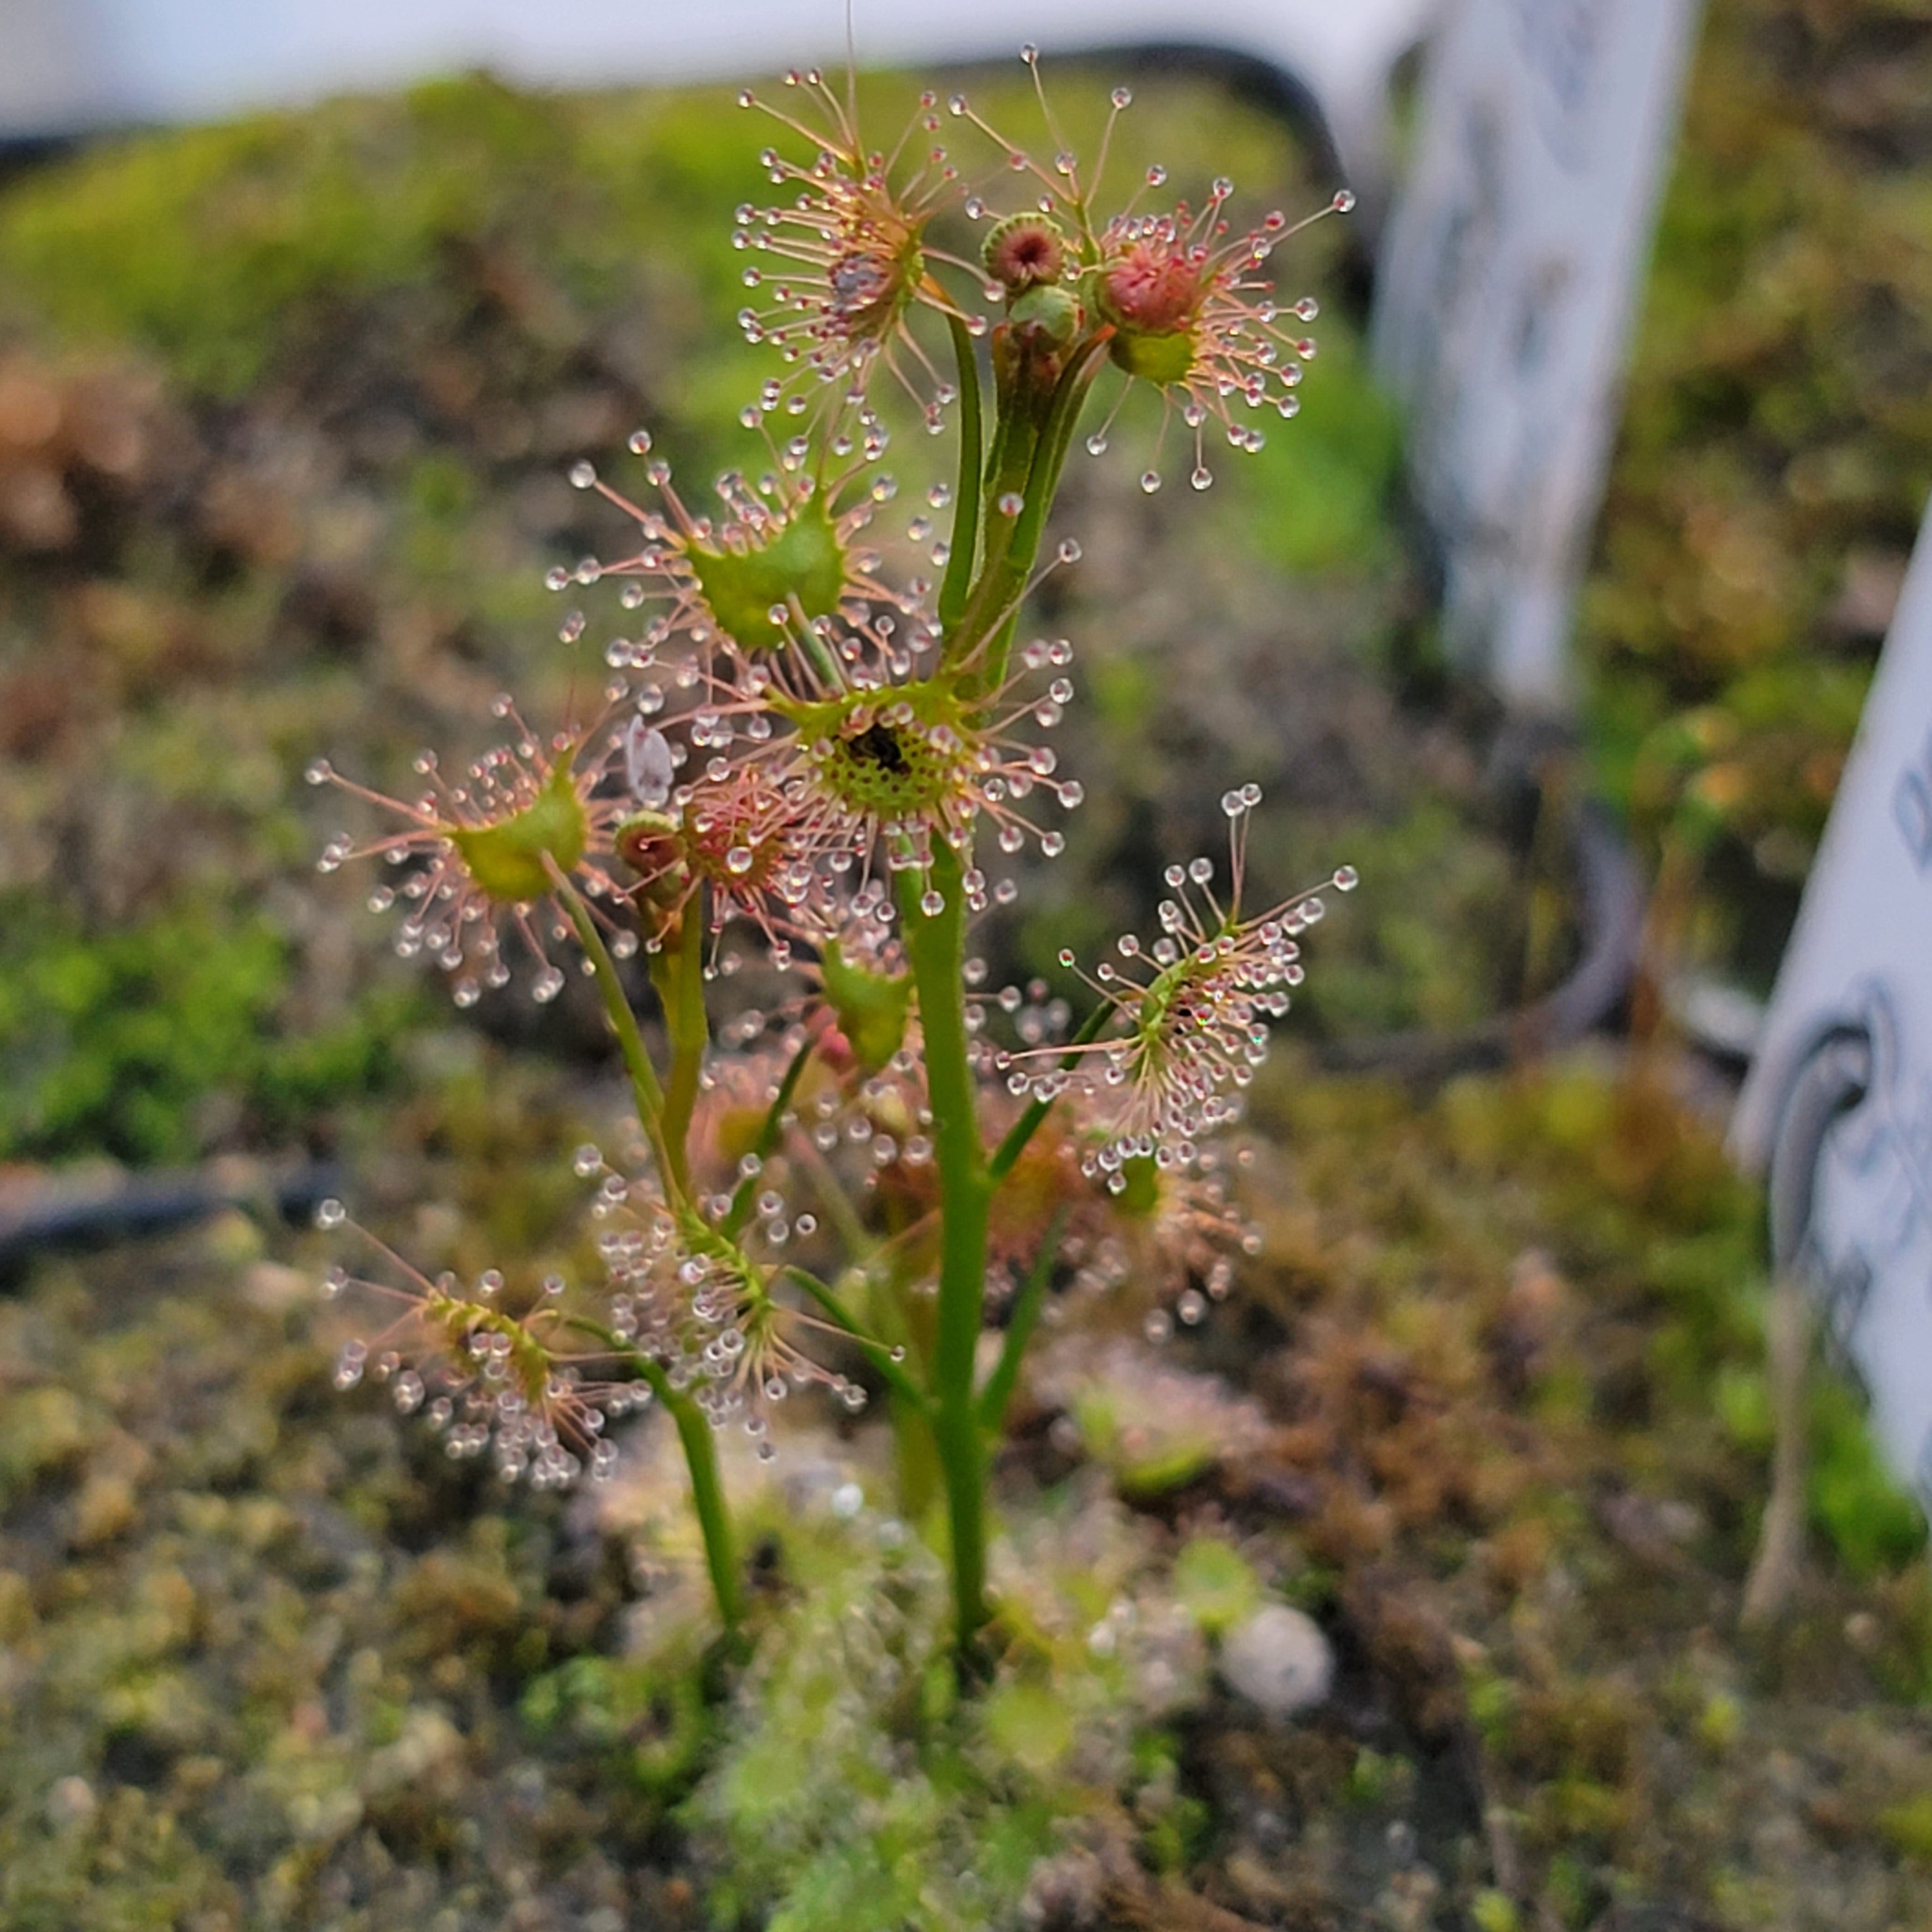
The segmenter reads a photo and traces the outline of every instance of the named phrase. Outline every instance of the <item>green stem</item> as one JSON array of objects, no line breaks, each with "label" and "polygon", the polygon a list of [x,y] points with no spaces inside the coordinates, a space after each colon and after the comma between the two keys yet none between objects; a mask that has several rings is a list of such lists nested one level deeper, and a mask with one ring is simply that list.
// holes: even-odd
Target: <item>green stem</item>
[{"label": "green stem", "polygon": [[1014,1298],[999,1359],[979,1397],[980,1425],[988,1436],[996,1436],[1002,1426],[1024,1352],[1043,1306],[1044,1293],[1069,1212],[1064,1206],[1056,1213],[1032,1265]]},{"label": "green stem", "polygon": [[973,340],[961,317],[948,315],[959,376],[961,409],[959,460],[951,549],[937,608],[942,632],[949,633],[961,614],[972,577],[979,535],[982,466],[985,460],[982,405],[976,356]]},{"label": "green stem", "polygon": [[1016,406],[1010,394],[1000,396],[980,505],[981,537],[976,580],[964,597],[958,620],[946,633],[942,649],[941,670],[954,669],[973,660],[986,639],[988,625],[997,622],[1004,605],[988,600],[988,586],[1008,579],[1007,560],[1016,532],[1025,514],[1008,514],[999,506],[1010,496],[1023,496],[1033,464],[1042,422],[1040,412]]},{"label": "green stem", "polygon": [[963,1672],[975,1654],[976,1636],[990,1616],[986,1599],[985,1448],[974,1394],[975,1361],[982,1320],[990,1187],[980,1134],[964,1001],[965,898],[960,856],[944,841],[934,842],[929,880],[944,903],[935,914],[921,910],[922,877],[916,868],[898,874],[902,927],[918,998],[941,1199],[940,1269],[930,1385],[932,1428],[946,1490],[958,1659]]},{"label": "green stem", "polygon": [[700,899],[694,896],[685,905],[673,942],[653,958],[652,976],[662,1003],[672,1052],[670,1071],[664,1089],[662,1132],[679,1192],[689,1194],[687,1144],[710,1032],[704,1000],[704,924]]},{"label": "green stem", "polygon": [[[980,692],[995,691],[1002,682],[1021,599],[1033,568],[1081,410],[1106,352],[1104,336],[1082,344],[1073,352],[1044,409],[1019,417],[1025,434],[1006,440],[1005,472],[993,484],[994,501],[987,518],[988,542],[980,577],[968,602],[958,630],[960,662],[985,643],[985,658],[974,668],[973,684]],[[1014,518],[998,515],[997,502],[1010,491],[1022,497],[1022,508]]]},{"label": "green stem", "polygon": [[650,1386],[676,1427],[692,1488],[694,1506],[700,1522],[708,1570],[722,1621],[734,1636],[740,1630],[743,1618],[742,1592],[727,1504],[717,1460],[714,1430],[700,1408],[688,1394],[674,1388],[662,1365],[635,1349],[615,1332],[586,1317],[570,1317],[569,1326],[598,1340]]},{"label": "green stem", "polygon": [[1078,417],[1105,354],[1106,339],[1103,337],[1076,350],[1058,384],[1040,440],[1027,487],[1027,501],[1015,533],[1015,550],[1024,551],[1030,570],[1055,497]]},{"label": "green stem", "polygon": [[668,1192],[682,1192],[682,1169],[674,1169],[669,1160],[663,1127],[665,1096],[649,1058],[616,963],[580,893],[559,873],[554,876],[554,890],[572,921],[591,965],[605,1010],[631,1079],[638,1118],[650,1143]]}]

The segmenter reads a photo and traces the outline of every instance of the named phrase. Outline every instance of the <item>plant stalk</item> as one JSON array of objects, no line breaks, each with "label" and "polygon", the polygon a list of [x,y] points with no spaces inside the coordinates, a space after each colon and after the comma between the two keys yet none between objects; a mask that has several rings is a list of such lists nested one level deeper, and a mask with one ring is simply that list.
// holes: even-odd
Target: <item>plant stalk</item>
[{"label": "plant stalk", "polygon": [[647,1384],[676,1427],[692,1485],[694,1506],[700,1522],[707,1568],[722,1622],[734,1638],[740,1631],[743,1618],[743,1598],[728,1510],[718,1462],[713,1428],[690,1394],[674,1388],[662,1365],[636,1350],[612,1330],[586,1317],[572,1316],[568,1325],[598,1340]]},{"label": "plant stalk", "polygon": [[[994,444],[1001,457],[1001,473],[988,484],[992,500],[985,514],[987,535],[980,574],[967,602],[958,633],[961,663],[983,648],[983,658],[973,666],[972,683],[980,692],[997,691],[1002,682],[1019,606],[1033,569],[1078,419],[1105,354],[1105,337],[1078,346],[1049,396],[1037,401],[1010,428],[1004,416]],[[1023,500],[1017,515],[1000,514],[998,500],[1010,492]]]},{"label": "plant stalk", "polygon": [[979,534],[982,466],[985,460],[982,402],[976,355],[972,338],[961,317],[948,316],[959,376],[961,409],[959,460],[951,550],[937,608],[941,626],[949,634],[959,618],[973,576]]},{"label": "plant stalk", "polygon": [[898,874],[902,929],[920,1004],[940,1194],[940,1268],[934,1342],[930,1365],[931,1421],[946,1495],[956,1624],[956,1657],[962,1676],[970,1675],[978,1636],[990,1617],[986,1597],[985,1450],[974,1389],[976,1354],[982,1320],[990,1187],[980,1132],[964,1003],[965,896],[960,856],[942,840],[934,842],[929,879],[944,902],[937,914],[921,910],[922,874],[910,868]]},{"label": "plant stalk", "polygon": [[647,1052],[615,962],[580,893],[560,872],[554,872],[554,887],[589,959],[607,1015],[631,1079],[638,1119],[648,1139],[667,1192],[680,1196],[686,1190],[681,1163],[674,1168],[664,1130],[665,1096]]},{"label": "plant stalk", "polygon": [[653,958],[652,976],[662,1004],[673,1055],[662,1106],[662,1138],[680,1193],[689,1193],[687,1144],[710,1031],[704,999],[704,950],[705,926],[700,900],[695,896],[685,905],[674,938]]}]

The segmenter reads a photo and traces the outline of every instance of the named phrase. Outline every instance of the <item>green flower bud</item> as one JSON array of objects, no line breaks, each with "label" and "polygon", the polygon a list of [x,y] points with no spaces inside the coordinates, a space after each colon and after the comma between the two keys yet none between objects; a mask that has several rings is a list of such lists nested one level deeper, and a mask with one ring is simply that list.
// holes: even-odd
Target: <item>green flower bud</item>
[{"label": "green flower bud", "polygon": [[1054,350],[1066,349],[1077,335],[1083,319],[1082,305],[1071,291],[1059,285],[1044,285],[1031,288],[1014,300],[1009,312],[1010,321],[1016,332],[1024,332]]}]

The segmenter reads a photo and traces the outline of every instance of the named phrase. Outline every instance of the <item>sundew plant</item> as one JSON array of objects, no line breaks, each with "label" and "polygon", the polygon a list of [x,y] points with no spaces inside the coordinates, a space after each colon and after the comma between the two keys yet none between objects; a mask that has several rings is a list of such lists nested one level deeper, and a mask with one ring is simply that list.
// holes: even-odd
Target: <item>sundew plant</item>
[{"label": "sundew plant", "polygon": [[[761,160],[776,197],[738,208],[746,334],[775,364],[741,418],[757,458],[701,496],[680,488],[644,430],[630,439],[640,480],[617,488],[581,462],[571,481],[602,494],[629,535],[608,560],[552,573],[554,590],[605,584],[631,632],[606,651],[611,677],[586,713],[546,729],[500,699],[502,742],[460,770],[422,754],[419,796],[394,800],[314,765],[381,824],[330,841],[321,866],[385,861],[373,904],[398,916],[397,948],[443,968],[460,1006],[520,979],[548,1001],[578,967],[594,980],[627,1069],[639,1130],[634,1150],[583,1149],[603,1278],[517,1293],[499,1276],[430,1279],[382,1245],[359,1288],[382,1298],[385,1318],[339,1358],[340,1386],[376,1378],[464,1456],[545,1487],[610,1472],[616,1419],[655,1402],[676,1426],[724,1632],[740,1634],[747,1610],[716,1438],[741,1430],[773,1455],[778,1414],[814,1393],[855,1411],[882,1393],[898,1425],[908,1514],[929,1522],[950,1566],[956,1656],[969,1678],[985,1651],[988,1454],[1048,1295],[1135,1297],[1150,1324],[1198,1322],[1252,1239],[1232,1199],[1228,1132],[1302,968],[1300,939],[1351,872],[1279,902],[1255,904],[1244,874],[1253,784],[1225,791],[1228,854],[1170,866],[1157,928],[1077,974],[1087,1010],[1041,986],[995,988],[971,945],[975,919],[1016,896],[1016,856],[1058,854],[1082,792],[1051,742],[1074,693],[1072,644],[1028,630],[1030,593],[1078,548],[1048,532],[1057,489],[1076,437],[1100,457],[1125,392],[1150,386],[1164,404],[1141,484],[1158,490],[1166,462],[1205,490],[1213,448],[1258,449],[1266,422],[1294,416],[1315,302],[1276,297],[1268,261],[1298,224],[1275,212],[1242,226],[1224,178],[1197,205],[1169,198],[1157,167],[1110,204],[1106,152],[1125,88],[1090,158],[1061,140],[1027,49],[1052,154],[1038,160],[958,96],[926,94],[889,149],[868,145],[852,95],[812,71],[788,74],[782,104],[740,96],[776,127]],[[956,483],[933,489],[898,560],[873,528],[892,495],[882,392],[906,392],[928,431],[957,438]],[[748,947],[766,955],[782,994],[760,1011],[729,998]]]}]

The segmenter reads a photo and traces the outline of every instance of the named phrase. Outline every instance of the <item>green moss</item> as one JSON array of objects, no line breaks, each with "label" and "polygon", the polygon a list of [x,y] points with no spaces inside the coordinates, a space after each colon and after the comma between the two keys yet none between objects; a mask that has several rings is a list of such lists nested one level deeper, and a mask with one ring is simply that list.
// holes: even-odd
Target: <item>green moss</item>
[{"label": "green moss", "polygon": [[1879,1815],[1877,1822],[1880,1832],[1894,1852],[1922,1864],[1932,1864],[1932,1793],[1920,1793],[1886,1808]]},{"label": "green moss", "polygon": [[323,1030],[284,1037],[280,1025],[292,968],[286,940],[270,922],[206,902],[186,901],[134,926],[88,934],[42,903],[17,896],[0,919],[0,1158],[66,1154],[96,1148],[134,1162],[184,1161],[202,1150],[206,1108],[220,1097],[247,1111],[265,1136],[278,1136],[334,1099],[379,1089],[392,1064],[387,1043],[418,994],[375,994],[350,1017]]},{"label": "green moss", "polygon": [[1002,1754],[1036,1777],[1049,1773],[1066,1757],[1076,1740],[1075,1716],[1046,1682],[1019,1678],[1000,1685],[989,1695],[979,1714],[987,1736]]},{"label": "green moss", "polygon": [[[755,1656],[723,1720],[714,1760],[682,1810],[714,1879],[710,1903],[716,1923],[754,1919],[796,1932],[847,1932],[855,1925],[902,1925],[924,1932],[974,1932],[1012,1923],[1033,1870],[1074,1820],[1112,1816],[1124,1790],[1138,1790],[1175,1856],[1199,1828],[1193,1814],[1175,1799],[1172,1739],[1142,1727],[1128,1749],[1118,1727],[1131,1706],[1130,1682],[1112,1655],[1084,1640],[1097,1607],[1082,1593],[1106,1594],[1129,1556],[1125,1546],[1102,1557],[1097,1579],[1085,1561],[1036,1563],[1006,1606],[1010,1660],[984,1696],[962,1701],[952,1684],[943,1574],[928,1552],[862,1519],[850,1526],[790,1512],[783,1516],[784,1567],[804,1593],[761,1633]],[[1078,1533],[1089,1561],[1096,1526],[1090,1518]]]},{"label": "green moss", "polygon": [[[131,335],[166,357],[188,382],[223,394],[236,394],[259,379],[296,306],[419,274],[436,196],[370,194],[369,116],[344,110],[323,134],[295,118],[276,116],[119,145],[9,196],[0,227],[0,282],[70,336],[116,341]],[[461,188],[460,169],[445,177],[447,187]]]},{"label": "green moss", "polygon": [[1469,1914],[1478,1932],[1518,1932],[1521,1922],[1516,1903],[1505,1894],[1491,1888],[1478,1892],[1472,1900]]},{"label": "green moss", "polygon": [[1712,1696],[1704,1704],[1696,1718],[1694,1732],[1700,1744],[1708,1752],[1720,1755],[1732,1749],[1736,1744],[1742,1730],[1743,1713],[1738,1699],[1730,1695],[1720,1694]]},{"label": "green moss", "polygon": [[1358,1747],[1352,1760],[1342,1794],[1348,1804],[1366,1808],[1380,1808],[1387,1804],[1392,1790],[1398,1781],[1396,1761],[1367,1746]]},{"label": "green moss", "polygon": [[1811,1522],[1828,1539],[1839,1562],[1856,1578],[1867,1581],[1890,1573],[1921,1557],[1926,1544],[1926,1525],[1919,1505],[1900,1489],[1879,1454],[1861,1402],[1854,1393],[1835,1376],[1818,1378],[1813,1387],[1809,1415],[1813,1460],[1807,1490]]},{"label": "green moss", "polygon": [[97,1424],[70,1389],[56,1385],[29,1388],[10,1396],[0,1430],[0,1507],[11,1507],[34,1484],[78,1462],[92,1441]]},{"label": "green moss", "polygon": [[[1814,1376],[1808,1396],[1808,1509],[1811,1528],[1827,1540],[1838,1561],[1852,1576],[1868,1580],[1893,1571],[1915,1558],[1925,1546],[1926,1526],[1921,1508],[1898,1486],[1877,1451],[1862,1402],[1835,1373]],[[1760,1458],[1768,1458],[1774,1444],[1774,1421],[1770,1390],[1761,1366],[1732,1363],[1720,1370],[1712,1387],[1715,1412],[1734,1441]]]},{"label": "green moss", "polygon": [[1331,836],[1346,843],[1330,855],[1354,866],[1367,884],[1322,932],[1322,966],[1296,998],[1310,1024],[1343,1036],[1421,1024],[1447,1031],[1478,1022],[1504,1001],[1508,990],[1496,983],[1499,926],[1516,892],[1500,849],[1470,838],[1468,825],[1445,801],[1426,798],[1390,824],[1354,824]]}]

